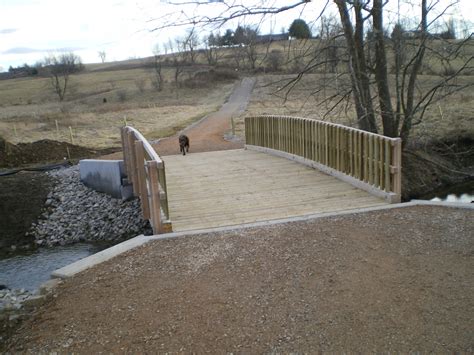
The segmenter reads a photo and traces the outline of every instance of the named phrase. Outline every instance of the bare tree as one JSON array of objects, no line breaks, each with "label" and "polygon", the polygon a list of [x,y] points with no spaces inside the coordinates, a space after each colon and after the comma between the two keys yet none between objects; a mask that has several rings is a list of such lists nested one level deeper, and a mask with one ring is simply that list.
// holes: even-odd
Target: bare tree
[{"label": "bare tree", "polygon": [[[153,49],[154,57],[154,76],[151,80],[152,85],[157,91],[161,91],[163,89],[163,85],[162,64],[162,57],[160,54],[160,48],[158,44],[156,44]],[[164,46],[165,50],[165,54],[167,50],[167,45]]]},{"label": "bare tree", "polygon": [[258,30],[248,26],[244,28],[244,48],[246,55],[248,61],[251,69],[256,69],[256,62],[258,58],[257,42]]},{"label": "bare tree", "polygon": [[[464,48],[471,43],[470,37],[453,43],[447,42],[442,51],[437,44],[440,38],[429,33],[429,29],[442,19],[446,12],[457,1],[453,0],[443,9],[440,1],[419,0],[419,15],[412,16],[416,28],[410,32],[409,40],[395,42],[388,36],[384,21],[384,8],[388,3],[384,0],[332,0],[336,7],[344,41],[344,46],[333,38],[327,41],[326,56],[321,55],[321,51],[313,51],[311,55],[305,59],[303,67],[296,77],[281,88],[281,90],[291,90],[303,75],[323,67],[329,63],[335,64],[330,70],[336,70],[338,61],[342,60],[346,65],[347,73],[335,73],[339,79],[349,78],[349,87],[339,91],[330,99],[336,99],[335,105],[344,104],[345,100],[351,96],[360,129],[378,133],[378,122],[383,128],[383,133],[390,137],[400,136],[406,145],[413,127],[419,124],[430,106],[452,94],[471,86],[470,82],[461,84],[458,79],[459,75],[472,71],[473,55]],[[262,0],[246,7],[237,2],[223,1],[227,9],[214,18],[204,17],[183,16],[172,21],[177,25],[223,23],[240,18],[254,15],[259,16],[271,16],[302,6],[301,13],[305,12],[304,7],[311,6],[312,2],[305,0],[296,0],[283,6],[275,6],[273,2]],[[427,58],[441,64],[444,68],[432,85],[420,85],[419,76],[426,66]],[[389,82],[387,47],[396,50],[395,61],[395,89]],[[320,18],[331,1],[327,0],[318,18]],[[366,43],[368,31],[372,42]],[[367,55],[370,47],[371,55]],[[314,92],[323,89],[317,88]]]},{"label": "bare tree", "polygon": [[71,74],[81,71],[83,67],[80,57],[71,52],[72,53],[65,53],[58,56],[56,55],[50,55],[44,59],[44,68],[48,74],[51,80],[51,85],[54,91],[58,96],[60,101],[64,100],[68,87]]},{"label": "bare tree", "polygon": [[106,52],[104,51],[99,51],[98,54],[100,58],[102,63],[105,63],[106,57]]},{"label": "bare tree", "polygon": [[217,35],[217,36],[212,33],[208,36],[204,37],[202,41],[204,45],[204,53],[206,57],[206,59],[209,65],[217,65],[221,57],[223,52],[218,48],[218,45],[220,36]]},{"label": "bare tree", "polygon": [[181,48],[186,62],[189,58],[191,64],[195,64],[198,51],[197,53],[197,48],[200,44],[200,40],[196,30],[193,26],[193,28],[187,31],[186,34],[180,41]]},{"label": "bare tree", "polygon": [[184,71],[184,61],[183,57],[184,45],[182,39],[177,38],[175,40],[177,51],[172,54],[172,65],[174,68],[174,79],[176,91],[176,95],[178,96],[178,90],[180,86],[180,78]]}]

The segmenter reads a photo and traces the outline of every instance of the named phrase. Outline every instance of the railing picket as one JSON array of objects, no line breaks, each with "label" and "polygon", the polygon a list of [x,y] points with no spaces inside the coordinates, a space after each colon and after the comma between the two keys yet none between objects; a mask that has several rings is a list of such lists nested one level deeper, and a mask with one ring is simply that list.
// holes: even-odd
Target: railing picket
[{"label": "railing picket", "polygon": [[379,166],[379,189],[383,190],[384,189],[383,180],[383,161],[385,156],[383,154],[383,144],[384,140],[381,138],[379,138],[379,148],[380,154],[378,166]]},{"label": "railing picket", "polygon": [[379,163],[379,144],[378,137],[374,137],[374,180],[373,184],[378,187],[380,186],[379,175],[379,168],[380,170]]},{"label": "railing picket", "polygon": [[390,175],[390,160],[391,162],[390,155],[391,151],[390,146],[390,141],[386,140],[385,140],[385,152],[384,171],[385,169],[384,178],[385,182],[384,187],[386,192],[390,191],[391,182]]}]

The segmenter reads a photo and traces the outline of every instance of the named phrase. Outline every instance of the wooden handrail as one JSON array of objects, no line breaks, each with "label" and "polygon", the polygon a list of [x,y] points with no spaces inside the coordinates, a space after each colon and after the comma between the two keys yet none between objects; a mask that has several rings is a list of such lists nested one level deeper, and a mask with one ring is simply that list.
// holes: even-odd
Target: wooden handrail
[{"label": "wooden handrail", "polygon": [[148,155],[148,159],[146,160],[153,160],[157,162],[158,164],[162,164],[162,160],[148,141],[139,131],[134,128],[130,126],[125,126],[129,132],[133,132],[135,136],[136,140],[139,140],[143,142],[144,149],[147,155]]},{"label": "wooden handrail", "polygon": [[342,179],[358,187],[385,198],[391,202],[401,202],[401,139],[388,137],[333,123],[306,118],[285,116],[252,116],[245,118],[245,134],[247,147],[260,147],[272,152],[282,152],[294,159],[298,156],[302,162]]},{"label": "wooden handrail", "polygon": [[157,234],[171,231],[171,223],[169,215],[165,168],[165,164],[150,144],[139,131],[132,127],[128,126],[121,127],[121,134],[125,168],[128,180],[133,186],[133,191],[134,195],[140,198],[141,206],[144,219],[149,220],[155,234]]}]

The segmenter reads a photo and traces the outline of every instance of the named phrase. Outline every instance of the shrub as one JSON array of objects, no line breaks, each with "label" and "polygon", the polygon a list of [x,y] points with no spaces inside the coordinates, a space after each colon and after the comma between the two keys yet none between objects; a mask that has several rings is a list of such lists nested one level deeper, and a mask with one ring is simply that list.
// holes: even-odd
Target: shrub
[{"label": "shrub", "polygon": [[116,94],[117,94],[117,97],[120,102],[125,102],[127,98],[127,91],[123,89],[119,90],[118,90]]},{"label": "shrub", "polygon": [[143,93],[145,90],[146,80],[143,78],[136,78],[135,81],[135,85],[140,93]]},{"label": "shrub", "polygon": [[281,50],[272,50],[267,57],[266,60],[269,70],[274,71],[278,71],[283,62],[283,54]]}]

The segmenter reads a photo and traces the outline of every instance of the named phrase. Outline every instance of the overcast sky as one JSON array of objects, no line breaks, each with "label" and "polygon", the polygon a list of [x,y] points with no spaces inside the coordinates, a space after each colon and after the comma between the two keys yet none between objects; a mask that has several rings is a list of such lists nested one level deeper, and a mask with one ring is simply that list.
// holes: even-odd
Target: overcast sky
[{"label": "overcast sky", "polygon": [[[164,22],[160,20],[164,14],[168,20],[173,12],[176,17],[182,9],[195,14],[217,15],[222,9],[223,4],[215,3],[199,6],[179,6],[167,4],[162,0],[83,0],[79,1],[63,0],[0,0],[0,71],[8,70],[10,65],[17,66],[26,63],[31,65],[53,52],[72,51],[80,55],[84,63],[99,62],[98,51],[106,51],[106,61],[121,60],[136,57],[152,56],[154,44],[164,42],[184,34],[184,27],[150,31]],[[278,34],[283,26],[287,29],[292,20],[300,16],[309,22],[319,13],[322,0],[313,0],[302,13],[300,8],[271,19],[262,25],[261,33],[269,32],[271,27]],[[470,22],[474,17],[474,0],[460,0],[459,5],[450,12],[456,18],[463,17]],[[413,18],[413,10],[408,9],[403,11],[402,17]],[[293,1],[267,0],[267,3],[286,4],[293,3]],[[229,23],[222,28],[235,28],[235,23]],[[389,5],[397,5],[397,0],[390,0]],[[256,1],[242,1],[247,5]]]}]

